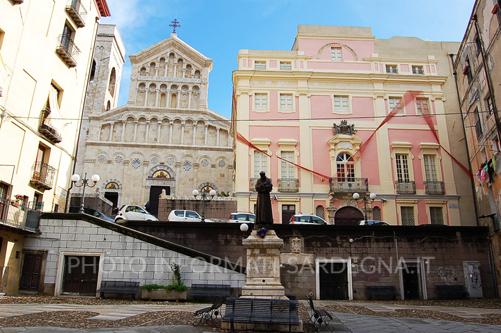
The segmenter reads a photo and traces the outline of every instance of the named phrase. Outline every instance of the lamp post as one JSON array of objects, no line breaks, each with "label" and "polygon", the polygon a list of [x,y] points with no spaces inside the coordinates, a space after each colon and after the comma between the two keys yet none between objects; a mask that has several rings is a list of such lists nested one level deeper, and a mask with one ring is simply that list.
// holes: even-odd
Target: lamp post
[{"label": "lamp post", "polygon": [[96,174],[92,175],[91,179],[87,178],[87,173],[84,173],[84,175],[82,179],[79,174],[73,174],[71,177],[72,184],[76,187],[81,187],[83,188],[82,193],[81,205],[80,209],[80,213],[84,213],[85,190],[87,186],[88,187],[92,188],[93,187],[100,181],[100,176]]},{"label": "lamp post", "polygon": [[[372,191],[368,196],[363,194],[362,199],[364,202],[364,218],[366,222],[367,220],[367,201],[369,200],[373,201],[375,200],[377,196],[376,193],[372,193]],[[355,200],[359,200],[361,197],[359,193],[355,192],[354,194],[353,192],[352,198]]]},{"label": "lamp post", "polygon": [[205,191],[201,191],[200,193],[197,189],[193,189],[192,193],[196,200],[197,199],[201,198],[200,199],[202,202],[202,221],[200,222],[205,222],[205,208],[206,202],[210,201],[211,200],[216,196],[217,192],[213,189],[212,188],[209,192]]}]

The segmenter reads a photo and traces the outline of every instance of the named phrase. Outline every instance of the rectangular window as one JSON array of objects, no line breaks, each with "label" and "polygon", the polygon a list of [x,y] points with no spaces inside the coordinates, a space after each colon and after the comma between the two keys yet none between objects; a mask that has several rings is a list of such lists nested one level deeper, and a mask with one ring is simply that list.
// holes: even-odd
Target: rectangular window
[{"label": "rectangular window", "polygon": [[481,42],[480,37],[477,33],[475,36],[476,53],[477,57],[481,52]]},{"label": "rectangular window", "polygon": [[395,155],[396,159],[397,179],[399,183],[406,183],[410,182],[408,163],[408,154],[397,154]]},{"label": "rectangular window", "polygon": [[266,111],[268,108],[268,95],[266,94],[261,93],[257,93],[254,95],[255,103],[254,102],[255,110],[257,111]]},{"label": "rectangular window", "polygon": [[478,108],[475,108],[474,113],[474,117],[475,129],[478,140],[479,139],[483,136],[483,131],[480,116],[478,110]]},{"label": "rectangular window", "polygon": [[412,68],[412,73],[418,75],[424,75],[424,67],[420,65],[413,65]]},{"label": "rectangular window", "polygon": [[257,70],[266,70],[266,62],[264,61],[255,61],[254,64],[254,69]]},{"label": "rectangular window", "polygon": [[443,225],[444,223],[442,208],[443,207],[430,207],[430,223],[433,224],[438,224]]},{"label": "rectangular window", "polygon": [[429,154],[424,154],[423,157],[425,172],[425,177],[426,181],[433,182],[438,181],[437,172],[436,173],[435,155]]},{"label": "rectangular window", "polygon": [[414,207],[412,206],[402,206],[400,207],[401,215],[401,223],[402,225],[411,226],[415,225],[414,216]]},{"label": "rectangular window", "polygon": [[268,156],[263,153],[259,151],[255,151],[254,154],[254,178],[259,178],[260,176],[259,174],[261,171],[268,172]]},{"label": "rectangular window", "polygon": [[334,95],[334,112],[350,113],[350,109],[349,96]]},{"label": "rectangular window", "polygon": [[472,71],[470,61],[467,57],[466,59],[463,70],[463,74],[467,76],[468,82],[469,83],[471,83],[473,79]]},{"label": "rectangular window", "polygon": [[393,111],[396,107],[397,108],[401,101],[401,98],[399,97],[390,97],[388,100],[389,112]]},{"label": "rectangular window", "polygon": [[280,94],[280,111],[293,111],[293,95],[291,94]]},{"label": "rectangular window", "polygon": [[429,102],[427,98],[417,98],[416,101],[416,110],[418,114],[426,114],[426,115],[430,113],[429,106]]},{"label": "rectangular window", "polygon": [[280,70],[292,70],[292,66],[291,62],[288,62],[280,61]]},{"label": "rectangular window", "polygon": [[[295,168],[293,164],[281,160],[281,178],[284,179],[294,179],[295,177]],[[295,162],[294,153],[294,151],[281,151],[281,157],[286,160],[288,161]]]},{"label": "rectangular window", "polygon": [[65,50],[71,53],[73,51],[74,45],[74,38],[75,32],[69,23],[66,22],[64,26],[63,33],[61,36],[61,46],[63,46]]},{"label": "rectangular window", "polygon": [[341,61],[343,60],[342,49],[341,47],[332,47],[331,50],[331,60],[336,62]]},{"label": "rectangular window", "polygon": [[485,105],[489,115],[493,113],[494,110],[492,100],[489,94],[485,99]]},{"label": "rectangular window", "polygon": [[393,65],[387,64],[386,67],[386,73],[397,74],[398,74],[398,67],[397,65]]}]

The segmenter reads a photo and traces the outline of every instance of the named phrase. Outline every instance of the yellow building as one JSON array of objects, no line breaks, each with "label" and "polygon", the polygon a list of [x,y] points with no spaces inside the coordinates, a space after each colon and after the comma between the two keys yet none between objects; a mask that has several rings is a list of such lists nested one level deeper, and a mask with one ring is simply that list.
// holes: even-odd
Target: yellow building
[{"label": "yellow building", "polygon": [[[106,0],[86,1],[75,0],[43,1],[0,0],[0,140],[2,147],[0,158],[0,293],[15,293],[18,289],[20,268],[24,260],[27,269],[41,262],[40,257],[45,253],[22,253],[23,234],[33,231],[36,227],[32,222],[38,211],[59,211],[63,209],[73,167],[79,127],[86,86],[91,69],[92,52],[98,25],[97,20],[101,17],[110,15]],[[39,284],[35,281],[21,282],[23,290],[37,290]]]}]

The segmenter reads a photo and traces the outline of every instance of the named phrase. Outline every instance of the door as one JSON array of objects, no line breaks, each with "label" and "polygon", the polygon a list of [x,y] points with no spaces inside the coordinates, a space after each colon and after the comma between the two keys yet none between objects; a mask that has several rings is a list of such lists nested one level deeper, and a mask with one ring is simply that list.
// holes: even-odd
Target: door
[{"label": "door", "polygon": [[337,300],[345,300],[349,299],[348,288],[348,277],[347,262],[325,262],[319,264],[319,269],[320,299]]},{"label": "door", "polygon": [[64,257],[64,267],[62,293],[72,293],[82,295],[87,295],[92,296],[96,295],[100,256],[70,256],[68,255]]},{"label": "door", "polygon": [[349,206],[345,206],[337,210],[335,214],[335,225],[359,225],[359,221],[364,220],[364,215],[357,208]]},{"label": "door", "polygon": [[156,217],[158,217],[158,207],[160,194],[161,194],[163,189],[164,191],[165,189],[166,195],[170,195],[170,186],[152,186],[150,187],[149,200],[149,213],[150,213]]},{"label": "door", "polygon": [[420,299],[420,276],[418,266],[416,263],[404,263],[402,269],[402,274],[404,293],[404,299]]},{"label": "door", "polygon": [[23,265],[22,270],[19,289],[26,291],[39,291],[42,267],[44,255],[43,253],[28,253],[24,253]]},{"label": "door", "polygon": [[295,205],[282,205],[282,224],[289,224],[290,222],[291,217],[295,215]]},{"label": "door", "polygon": [[118,202],[119,194],[116,192],[105,192],[104,197],[110,201],[112,202],[112,214],[116,214],[118,207]]},{"label": "door", "polygon": [[186,216],[185,221],[190,222],[200,222],[201,220],[201,216],[197,213],[193,211],[185,211]]},{"label": "door", "polygon": [[480,271],[480,262],[464,262],[463,265],[464,269],[465,281],[465,285],[468,292],[470,298],[482,298],[483,296],[482,285]]}]

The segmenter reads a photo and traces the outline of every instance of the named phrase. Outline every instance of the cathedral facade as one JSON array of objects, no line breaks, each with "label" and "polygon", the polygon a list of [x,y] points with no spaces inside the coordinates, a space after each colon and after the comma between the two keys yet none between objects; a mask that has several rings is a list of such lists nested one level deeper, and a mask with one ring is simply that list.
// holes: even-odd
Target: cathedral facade
[{"label": "cathedral facade", "polygon": [[[233,190],[233,164],[232,139],[229,134],[229,120],[209,110],[207,101],[209,76],[212,66],[212,61],[173,34],[165,40],[130,57],[132,64],[130,90],[127,104],[113,109],[113,101],[110,97],[111,85],[119,81],[118,70],[109,63],[109,59],[114,59],[117,48],[111,47],[114,37],[109,33],[102,41],[98,40],[95,53],[101,50],[100,58],[105,61],[96,65],[96,74],[99,79],[90,82],[87,96],[76,169],[77,173],[98,174],[101,179],[96,186],[98,194],[111,201],[116,208],[126,204],[143,205],[149,201],[152,212],[156,213],[159,195],[163,192],[173,198],[192,198],[192,191],[207,192],[213,189],[221,196],[228,196]],[[101,48],[105,42],[109,46]],[[105,57],[106,49],[110,53]]]}]

